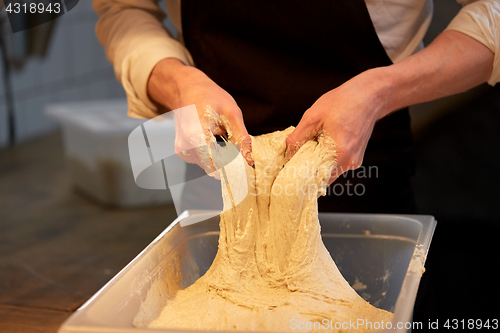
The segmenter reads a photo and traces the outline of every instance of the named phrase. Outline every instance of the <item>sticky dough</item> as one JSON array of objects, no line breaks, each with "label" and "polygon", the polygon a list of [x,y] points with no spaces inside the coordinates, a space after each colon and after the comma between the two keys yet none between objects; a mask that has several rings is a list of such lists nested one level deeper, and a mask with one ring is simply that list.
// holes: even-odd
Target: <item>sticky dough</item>
[{"label": "sticky dough", "polygon": [[[134,322],[139,326],[148,326],[152,328],[182,328],[212,330],[283,331],[297,331],[290,323],[324,322],[347,322],[359,319],[372,322],[391,321],[392,314],[374,307],[361,298],[349,285],[342,276],[324,245],[321,238],[318,217],[317,198],[324,193],[331,170],[335,163],[335,151],[320,138],[316,141],[309,141],[285,164],[285,140],[294,128],[252,138],[252,155],[255,162],[255,169],[245,164],[249,195],[239,205],[221,214],[219,244],[217,255],[207,273],[186,289],[178,291],[173,299],[168,300],[156,319],[141,323],[140,313]],[[225,184],[222,184],[225,205],[230,205]],[[229,183],[233,186],[244,180],[229,176]]]}]

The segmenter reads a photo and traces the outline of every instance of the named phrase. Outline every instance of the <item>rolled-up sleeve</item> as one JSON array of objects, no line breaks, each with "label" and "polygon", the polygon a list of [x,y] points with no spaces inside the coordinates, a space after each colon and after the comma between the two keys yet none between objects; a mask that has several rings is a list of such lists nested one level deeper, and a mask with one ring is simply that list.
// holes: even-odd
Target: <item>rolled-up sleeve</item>
[{"label": "rolled-up sleeve", "polygon": [[465,5],[447,27],[447,30],[453,30],[461,32],[475,39],[490,49],[495,54],[492,73],[488,82],[491,86],[500,81],[500,0],[479,0],[475,1],[467,0],[458,0],[458,2]]},{"label": "rolled-up sleeve", "polygon": [[147,84],[150,74],[154,67],[163,58],[176,58],[188,65],[192,65],[192,59],[187,49],[178,41],[172,37],[162,24],[162,19],[166,16],[155,0],[93,0],[93,7],[99,17],[96,27],[96,33],[100,42],[104,47],[108,59],[113,65],[116,76],[123,86],[127,96],[128,106],[128,115],[137,118],[153,118],[160,113],[157,107],[149,98],[147,92]]}]

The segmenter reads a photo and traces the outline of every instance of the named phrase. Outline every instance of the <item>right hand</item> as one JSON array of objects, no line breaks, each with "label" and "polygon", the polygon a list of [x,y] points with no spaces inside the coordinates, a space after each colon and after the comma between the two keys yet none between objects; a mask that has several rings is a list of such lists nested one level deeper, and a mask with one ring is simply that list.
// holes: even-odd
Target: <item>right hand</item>
[{"label": "right hand", "polygon": [[[180,117],[176,112],[176,131],[175,150],[177,154],[187,162],[197,164],[209,173],[213,171],[203,152],[192,148],[204,147],[214,140],[214,135],[221,135],[228,133],[229,141],[238,145],[242,155],[250,165],[254,165],[251,155],[251,139],[244,125],[242,113],[232,96],[219,86],[200,70],[194,67],[185,65],[179,60],[172,58],[167,58],[160,61],[153,70],[148,82],[148,95],[156,102],[172,110],[195,104],[198,115],[194,117],[187,115]],[[200,122],[203,133],[193,134],[199,126]]]}]

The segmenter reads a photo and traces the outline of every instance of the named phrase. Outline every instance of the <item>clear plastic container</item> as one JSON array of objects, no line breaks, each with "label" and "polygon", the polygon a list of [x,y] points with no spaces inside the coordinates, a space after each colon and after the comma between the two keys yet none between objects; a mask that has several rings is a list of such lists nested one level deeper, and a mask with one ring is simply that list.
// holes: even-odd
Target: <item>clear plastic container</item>
[{"label": "clear plastic container", "polygon": [[[155,190],[140,188],[135,182],[130,160],[128,144],[128,138],[131,132],[147,120],[127,118],[127,101],[121,100],[102,100],[48,105],[45,110],[48,116],[58,121],[62,125],[64,142],[65,152],[73,186],[99,202],[109,205],[126,207],[172,203],[172,197],[169,190]],[[175,135],[173,119],[166,129],[170,129],[166,135],[170,141],[165,144],[173,146]],[[179,171],[179,177],[184,177],[184,169],[176,165],[170,167]],[[178,191],[173,194],[180,197],[181,193]]]},{"label": "clear plastic container", "polygon": [[[344,277],[359,294],[373,305],[394,313],[393,328],[397,327],[398,322],[403,324],[402,329],[387,330],[393,332],[408,332],[404,325],[411,324],[413,308],[420,279],[424,270],[424,264],[436,223],[432,216],[414,215],[348,214],[328,214],[319,214],[323,240]],[[178,330],[159,330],[138,329],[131,325],[154,280],[167,281],[167,276],[181,271],[182,277],[177,288],[184,288],[190,285],[206,272],[213,260],[217,251],[219,228],[219,216],[206,218],[214,215],[214,211],[185,211],[130,263],[70,317],[59,329],[59,333],[93,332],[173,332]],[[204,221],[189,225],[190,220]],[[185,223],[186,227],[181,227],[181,221]]]}]

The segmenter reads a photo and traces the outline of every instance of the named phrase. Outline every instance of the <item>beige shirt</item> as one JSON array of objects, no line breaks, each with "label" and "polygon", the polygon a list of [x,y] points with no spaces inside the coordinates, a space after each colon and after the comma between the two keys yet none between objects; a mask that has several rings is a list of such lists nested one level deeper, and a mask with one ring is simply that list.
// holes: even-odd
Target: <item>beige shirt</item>
[{"label": "beige shirt", "polygon": [[[163,26],[162,21],[165,15],[155,0],[93,0],[93,6],[99,17],[96,29],[97,37],[104,47],[108,58],[113,65],[117,77],[125,89],[129,106],[128,115],[137,118],[152,118],[158,115],[157,108],[147,95],[147,81],[154,66],[162,59],[171,57],[176,58],[188,65],[194,65],[190,54],[182,42],[182,28],[180,11],[181,7],[180,0],[166,0],[168,14],[178,32],[178,39],[173,38],[172,34]],[[428,28],[432,15],[432,0],[400,0],[396,1],[376,0],[365,0],[371,18],[378,36],[387,53],[393,62],[399,62],[422,48],[422,40]],[[495,54],[493,70],[488,83],[493,85],[500,80],[500,0],[456,0],[464,6],[447,28],[459,31],[472,37],[486,46]]]}]

